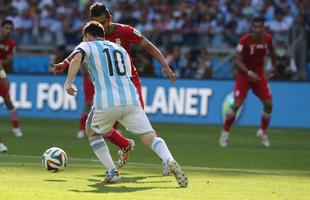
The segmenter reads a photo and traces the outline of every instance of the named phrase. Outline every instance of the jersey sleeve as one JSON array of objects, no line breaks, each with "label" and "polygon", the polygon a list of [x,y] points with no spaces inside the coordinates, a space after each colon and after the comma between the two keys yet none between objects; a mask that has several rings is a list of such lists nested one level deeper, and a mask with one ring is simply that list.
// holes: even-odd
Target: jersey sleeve
[{"label": "jersey sleeve", "polygon": [[87,42],[82,42],[74,49],[73,53],[74,51],[73,55],[75,55],[77,53],[81,53],[82,55],[82,61],[80,62],[83,62],[85,58],[88,58],[90,54],[90,48]]},{"label": "jersey sleeve", "polygon": [[139,45],[143,39],[144,38],[142,34],[136,29],[130,26],[126,27],[126,29],[127,37],[131,44],[132,43],[136,45]]},{"label": "jersey sleeve", "polygon": [[237,46],[236,51],[242,55],[243,55],[245,50],[246,44],[246,40],[243,36],[239,41]]},{"label": "jersey sleeve", "polygon": [[126,50],[124,50],[124,64],[126,68],[126,71],[128,71],[128,74],[131,78],[132,76],[132,70],[130,58]]},{"label": "jersey sleeve", "polygon": [[7,52],[7,56],[11,56],[15,53],[16,45],[16,41],[15,40],[11,40],[9,46],[9,48]]}]

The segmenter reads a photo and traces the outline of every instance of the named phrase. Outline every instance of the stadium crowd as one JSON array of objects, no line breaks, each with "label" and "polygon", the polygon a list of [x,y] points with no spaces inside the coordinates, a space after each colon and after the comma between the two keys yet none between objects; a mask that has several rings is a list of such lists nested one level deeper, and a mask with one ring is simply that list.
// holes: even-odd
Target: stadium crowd
[{"label": "stadium crowd", "polygon": [[[280,49],[291,44],[294,39],[291,33],[294,28],[301,28],[309,34],[310,30],[310,2],[306,0],[190,0],[182,1],[172,0],[105,0],[96,2],[103,2],[111,10],[113,21],[131,25],[137,29],[157,46],[161,47],[168,62],[174,69],[178,77],[191,78],[210,78],[214,77],[212,72],[214,65],[207,50],[211,48],[226,49],[235,47],[241,35],[249,32],[251,17],[260,15],[264,17],[266,21],[265,25],[268,32],[272,33],[275,43],[280,43]],[[78,0],[2,0],[0,4],[0,22],[5,18],[13,20],[15,27],[15,35],[18,45],[53,44],[56,48],[60,46],[77,45],[81,39],[81,29],[89,17],[89,6],[96,1]],[[133,55],[142,76],[160,76],[160,67],[144,52],[136,50]],[[292,61],[284,71],[291,74],[278,78],[290,79],[299,68]],[[285,55],[289,56],[286,50]]]}]

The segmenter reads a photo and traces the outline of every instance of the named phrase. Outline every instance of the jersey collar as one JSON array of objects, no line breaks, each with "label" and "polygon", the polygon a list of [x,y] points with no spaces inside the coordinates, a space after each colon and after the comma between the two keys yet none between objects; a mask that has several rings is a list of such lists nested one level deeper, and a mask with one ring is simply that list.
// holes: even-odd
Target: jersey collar
[{"label": "jersey collar", "polygon": [[116,25],[113,23],[112,22],[107,33],[105,34],[108,35],[112,32],[114,31],[112,30],[114,30]]},{"label": "jersey collar", "polygon": [[263,41],[263,36],[260,38],[256,37],[253,33],[252,35],[252,39],[256,41]]}]

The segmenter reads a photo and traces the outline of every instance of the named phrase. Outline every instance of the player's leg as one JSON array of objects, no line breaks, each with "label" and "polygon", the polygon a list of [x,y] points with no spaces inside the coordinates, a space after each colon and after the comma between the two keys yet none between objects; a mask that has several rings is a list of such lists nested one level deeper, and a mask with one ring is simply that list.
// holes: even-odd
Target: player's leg
[{"label": "player's leg", "polygon": [[80,121],[79,130],[76,136],[78,137],[76,138],[84,138],[85,136],[85,126],[88,114],[92,105],[94,93],[94,87],[92,83],[88,74],[84,74],[83,77],[83,88],[84,100],[83,109],[82,113],[80,117]]},{"label": "player's leg", "polygon": [[219,145],[222,147],[227,147],[228,144],[228,140],[230,132],[231,127],[235,119],[236,114],[241,105],[242,105],[243,101],[247,95],[248,89],[249,91],[250,84],[249,80],[247,78],[243,78],[239,76],[237,76],[235,84],[234,93],[234,101],[232,105],[226,114],[223,127],[219,141]]},{"label": "player's leg", "polygon": [[188,182],[186,176],[184,172],[180,166],[174,159],[165,142],[162,138],[156,136],[156,132],[153,129],[145,113],[140,106],[136,106],[132,105],[133,106],[125,106],[124,113],[122,117],[119,121],[126,127],[126,129],[140,136],[141,139],[144,144],[152,149],[165,164],[169,167],[171,171],[175,176],[180,187],[187,187]]},{"label": "player's leg", "polygon": [[[142,85],[140,80],[137,75],[136,77],[138,77],[133,81],[136,88],[139,96],[139,100],[142,108],[144,109],[144,102],[142,92]],[[167,164],[161,160],[160,160],[162,163],[162,173],[164,176],[168,176],[170,174],[170,170]],[[155,133],[158,138],[159,136],[159,135],[156,131]]]},{"label": "player's leg", "polygon": [[9,92],[9,84],[7,78],[2,76],[1,78],[0,76],[0,95],[3,99],[4,103],[7,108],[9,112],[9,116],[12,123],[12,124],[13,129],[12,130],[15,136],[18,137],[22,137],[23,135],[19,125],[19,119],[16,111],[10,97]]},{"label": "player's leg", "polygon": [[257,136],[261,138],[261,143],[262,141],[263,146],[268,147],[270,146],[270,142],[268,137],[267,130],[269,126],[271,118],[272,111],[273,105],[271,92],[269,86],[267,79],[263,78],[261,78],[257,83],[253,89],[254,94],[259,97],[263,105],[263,111],[261,115],[261,123],[260,128],[257,132]]},{"label": "player's leg", "polygon": [[[128,139],[128,146],[124,148],[120,148],[119,152],[118,150],[119,159],[118,161],[119,165],[117,166],[122,167],[128,162],[129,152],[131,150],[132,150],[135,144],[133,140],[132,139]],[[142,107],[143,109],[144,107],[144,103],[142,95],[142,87],[141,82],[138,76],[139,75],[136,75],[133,81],[138,93],[140,103]],[[119,136],[117,136],[117,132],[115,133],[111,133],[114,134],[109,137],[116,137],[121,139],[121,137]],[[118,123],[116,123],[113,127],[116,131],[118,124]],[[169,175],[169,169],[168,171],[166,166],[165,171],[167,172],[166,175]],[[124,142],[125,142],[124,138],[123,141]]]},{"label": "player's leg", "polygon": [[[85,74],[83,77],[84,100],[84,103],[83,112],[80,119],[80,129],[76,136],[79,138],[83,138],[85,133],[85,126],[87,117],[87,113],[88,113],[92,105],[94,93],[94,87],[88,74]],[[113,144],[117,145],[120,149],[125,149],[123,150],[126,151],[127,158],[126,156],[126,161],[124,161],[122,166],[125,165],[128,160],[128,151],[132,150],[134,145],[134,141],[125,137],[119,133],[116,129],[112,129],[112,130],[109,134],[105,136],[105,139],[110,140]]]},{"label": "player's leg", "polygon": [[109,149],[104,139],[103,135],[108,134],[112,129],[113,125],[118,118],[121,112],[122,111],[114,109],[121,109],[121,107],[117,107],[112,109],[106,109],[103,111],[90,111],[87,119],[86,134],[89,140],[92,149],[97,157],[105,167],[107,171],[106,170],[105,177],[100,181],[103,183],[111,183],[116,182],[120,180],[120,176],[117,170],[110,154]]},{"label": "player's leg", "polygon": [[234,102],[231,106],[226,114],[224,122],[223,130],[221,131],[221,135],[219,141],[219,145],[224,148],[228,146],[228,141],[230,133],[230,130],[233,123],[235,119],[236,114],[238,111],[238,110],[242,104],[243,101],[239,99],[235,98],[234,97]]},{"label": "player's leg", "polygon": [[85,128],[86,124],[87,116],[92,104],[92,102],[84,101],[83,109],[82,113],[80,117],[80,123],[79,130],[76,136],[76,137],[80,139],[85,137]]}]

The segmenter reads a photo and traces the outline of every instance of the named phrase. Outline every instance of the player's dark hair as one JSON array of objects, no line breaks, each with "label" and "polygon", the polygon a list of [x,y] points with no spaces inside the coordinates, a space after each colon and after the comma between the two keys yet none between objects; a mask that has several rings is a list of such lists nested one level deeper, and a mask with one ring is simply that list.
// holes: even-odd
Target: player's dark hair
[{"label": "player's dark hair", "polygon": [[9,24],[14,27],[13,21],[11,20],[5,19],[7,20],[3,20],[1,23],[1,27],[6,26],[4,25]]},{"label": "player's dark hair", "polygon": [[103,15],[108,18],[109,18],[110,14],[109,10],[106,8],[104,4],[100,3],[97,3],[93,4],[90,8],[90,18],[92,19],[94,17],[98,17]]},{"label": "player's dark hair", "polygon": [[254,17],[252,20],[252,25],[255,23],[260,22],[264,23],[265,21],[266,20],[262,17]]},{"label": "player's dark hair", "polygon": [[89,34],[94,37],[99,37],[104,38],[105,36],[105,34],[103,26],[99,23],[95,21],[90,21],[84,26],[83,31],[83,35]]}]

